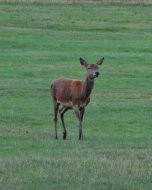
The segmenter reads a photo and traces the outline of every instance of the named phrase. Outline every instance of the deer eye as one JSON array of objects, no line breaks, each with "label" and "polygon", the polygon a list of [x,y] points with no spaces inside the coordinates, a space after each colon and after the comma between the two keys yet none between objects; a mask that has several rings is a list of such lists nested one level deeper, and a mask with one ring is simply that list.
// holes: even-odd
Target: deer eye
[{"label": "deer eye", "polygon": [[90,68],[89,66],[88,70],[92,69]]}]

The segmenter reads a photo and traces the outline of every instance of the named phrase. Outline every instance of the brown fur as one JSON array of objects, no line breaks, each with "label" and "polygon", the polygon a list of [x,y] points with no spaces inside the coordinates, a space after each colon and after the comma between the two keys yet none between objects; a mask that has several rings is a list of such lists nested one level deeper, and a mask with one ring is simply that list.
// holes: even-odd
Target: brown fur
[{"label": "brown fur", "polygon": [[[85,81],[74,80],[66,78],[60,78],[54,81],[53,80],[51,91],[52,91],[52,95],[57,102],[64,106],[64,103],[65,104],[71,103],[71,106],[67,106],[67,107],[72,108],[76,105],[78,101],[79,103],[78,107],[81,107],[81,104],[84,104],[86,101],[88,104],[89,95],[90,97],[91,90],[93,86],[87,86],[86,81],[84,82]],[[90,91],[89,93],[87,92]],[[66,107],[66,105],[65,106]]]}]

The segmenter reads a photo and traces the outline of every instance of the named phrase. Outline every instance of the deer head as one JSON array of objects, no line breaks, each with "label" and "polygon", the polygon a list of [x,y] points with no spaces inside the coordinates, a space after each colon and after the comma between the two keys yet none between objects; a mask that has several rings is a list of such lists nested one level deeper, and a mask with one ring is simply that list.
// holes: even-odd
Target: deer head
[{"label": "deer head", "polygon": [[85,67],[87,71],[87,76],[91,79],[93,79],[99,76],[100,74],[98,70],[99,70],[99,66],[103,63],[104,57],[102,58],[99,60],[98,60],[96,64],[88,64],[84,59],[80,58],[80,61],[81,65],[85,66]]}]

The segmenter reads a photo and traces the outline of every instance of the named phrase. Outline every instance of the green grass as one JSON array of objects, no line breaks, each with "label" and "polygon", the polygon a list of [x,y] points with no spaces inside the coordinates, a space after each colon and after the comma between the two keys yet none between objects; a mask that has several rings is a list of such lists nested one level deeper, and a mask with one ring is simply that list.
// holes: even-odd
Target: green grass
[{"label": "green grass", "polygon": [[[152,60],[152,6],[143,5],[99,4],[76,3],[72,4],[25,3],[0,2],[0,145],[0,189],[23,190],[43,189],[58,190],[150,190],[152,183],[152,111],[152,72],[151,68]],[[78,141],[78,133],[77,122],[73,113],[69,111],[65,117],[68,135],[66,142],[62,140],[62,129],[60,119],[58,128],[59,136],[59,141],[54,141],[53,109],[49,90],[50,82],[56,78],[62,76],[81,79],[85,79],[85,70],[79,63],[79,56],[84,58],[91,63],[95,63],[102,55],[106,58],[101,68],[102,76],[96,79],[91,101],[86,110],[84,121],[84,134],[86,139],[82,142]]]}]

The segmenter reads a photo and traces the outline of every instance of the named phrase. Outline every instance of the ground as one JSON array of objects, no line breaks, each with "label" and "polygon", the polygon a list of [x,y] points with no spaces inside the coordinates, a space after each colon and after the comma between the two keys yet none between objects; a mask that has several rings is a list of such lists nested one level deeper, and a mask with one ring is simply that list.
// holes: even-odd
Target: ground
[{"label": "ground", "polygon": [[[64,4],[36,3],[17,3],[2,1],[0,5],[0,100],[0,155],[0,189],[31,190],[35,189],[64,190],[80,190],[149,190],[152,185],[151,177],[152,173],[152,123],[151,119],[152,105],[152,92],[151,88],[152,78],[151,64],[152,60],[151,46],[152,42],[152,16],[151,5],[97,4],[84,3]],[[62,129],[60,119],[58,128],[59,134],[59,141],[54,140],[53,108],[49,88],[52,80],[61,76],[79,79],[85,79],[85,70],[79,63],[80,56],[90,63],[94,63],[104,55],[105,59],[100,71],[102,75],[96,79],[90,102],[86,110],[83,129],[85,138],[83,142],[78,141],[78,132],[77,121],[72,111],[67,112],[65,118],[67,129],[67,141],[62,141]]]}]

